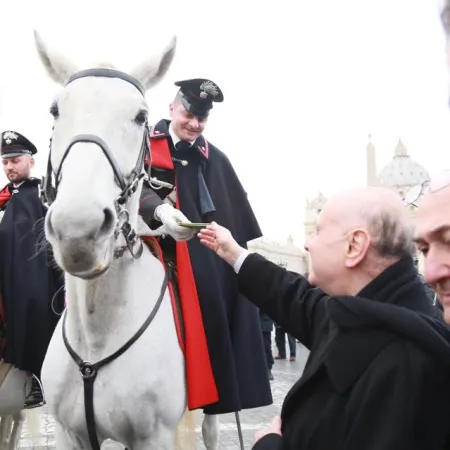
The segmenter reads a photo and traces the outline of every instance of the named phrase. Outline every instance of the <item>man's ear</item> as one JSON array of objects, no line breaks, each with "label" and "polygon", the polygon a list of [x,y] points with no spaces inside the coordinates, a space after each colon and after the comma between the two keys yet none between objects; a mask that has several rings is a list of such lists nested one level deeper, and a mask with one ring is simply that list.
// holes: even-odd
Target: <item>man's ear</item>
[{"label": "man's ear", "polygon": [[347,268],[353,268],[359,265],[365,258],[370,247],[371,241],[371,237],[367,230],[362,228],[360,229],[356,229],[352,231],[348,242],[346,256],[345,260],[345,264]]}]

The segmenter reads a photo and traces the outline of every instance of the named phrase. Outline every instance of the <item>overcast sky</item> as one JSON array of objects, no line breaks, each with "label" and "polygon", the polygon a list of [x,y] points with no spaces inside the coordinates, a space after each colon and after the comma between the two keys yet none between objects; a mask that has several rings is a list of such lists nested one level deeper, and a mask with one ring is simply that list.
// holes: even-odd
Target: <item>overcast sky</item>
[{"label": "overcast sky", "polygon": [[13,129],[24,134],[39,147],[35,176],[43,175],[52,123],[48,110],[57,88],[47,77],[36,55],[32,29],[37,28],[49,46],[55,47],[83,67],[98,60],[111,62],[127,71],[148,56],[162,50],[174,33],[178,36],[178,49],[175,61],[165,80],[148,93],[152,123],[168,115],[168,105],[176,92],[173,81],[193,77],[211,78],[224,90],[225,101],[213,108],[205,136],[229,156],[248,193],[265,235],[271,239],[282,241],[291,233],[300,245],[303,238],[303,212],[306,198],[316,196],[319,191],[329,195],[351,186],[365,183],[365,146],[370,132],[377,150],[378,170],[389,162],[400,136],[412,156],[432,173],[443,166],[450,167],[450,123],[443,32],[440,25],[437,2],[432,0],[280,0],[175,1],[131,0],[116,2],[98,0],[15,0],[2,3],[0,11],[0,130]]}]

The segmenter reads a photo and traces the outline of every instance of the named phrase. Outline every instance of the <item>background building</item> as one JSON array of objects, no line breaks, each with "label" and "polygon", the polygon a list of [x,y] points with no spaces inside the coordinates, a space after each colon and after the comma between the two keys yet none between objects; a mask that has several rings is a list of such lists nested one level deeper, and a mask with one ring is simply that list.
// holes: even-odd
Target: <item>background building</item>
[{"label": "background building", "polygon": [[[382,186],[390,188],[396,192],[403,198],[410,188],[429,180],[429,175],[427,171],[422,165],[411,158],[406,147],[400,138],[394,150],[392,159],[377,173],[376,150],[369,134],[369,141],[366,147],[366,182],[368,186]],[[249,242],[249,249],[262,255],[273,262],[295,272],[302,273],[310,270],[308,253],[301,247],[295,246],[291,236],[285,243],[276,243],[262,238]],[[305,207],[304,233],[305,239],[314,232],[317,217],[326,203],[327,199],[320,191],[316,197],[307,201]],[[423,258],[418,254],[417,259],[418,268],[422,272],[423,264]],[[417,210],[412,206],[408,208],[413,219]]]},{"label": "background building", "polygon": [[[399,194],[403,198],[410,188],[429,180],[429,175],[426,169],[420,164],[411,158],[405,145],[400,138],[395,148],[392,159],[377,174],[376,155],[376,150],[369,134],[369,141],[366,147],[366,182],[368,186],[381,186],[390,188]],[[317,217],[327,200],[320,192],[317,197],[306,202],[304,231],[306,237],[313,233]],[[421,255],[417,255],[418,270],[422,271],[423,265],[423,259]],[[416,208],[410,205],[409,210],[412,218],[415,219]]]},{"label": "background building", "polygon": [[278,243],[269,241],[262,238],[253,241],[249,243],[249,250],[260,254],[271,261],[291,271],[303,274],[307,269],[308,265],[308,255],[302,248],[295,246],[292,237],[289,237],[286,243]]}]

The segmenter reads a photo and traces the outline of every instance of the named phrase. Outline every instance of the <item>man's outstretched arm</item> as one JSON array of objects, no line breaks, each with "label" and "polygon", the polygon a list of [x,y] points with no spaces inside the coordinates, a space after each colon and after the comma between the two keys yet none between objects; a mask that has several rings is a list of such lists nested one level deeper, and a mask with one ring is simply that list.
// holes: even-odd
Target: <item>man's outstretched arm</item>
[{"label": "man's outstretched arm", "polygon": [[291,272],[269,261],[262,256],[255,253],[251,253],[239,246],[227,229],[213,223],[206,228],[200,231],[198,235],[203,245],[212,250],[234,268],[238,275],[239,289],[245,297],[268,314],[270,318],[301,341],[307,348],[311,347],[316,331],[326,317],[324,312],[327,296],[321,291],[313,287],[306,278],[301,275]]}]

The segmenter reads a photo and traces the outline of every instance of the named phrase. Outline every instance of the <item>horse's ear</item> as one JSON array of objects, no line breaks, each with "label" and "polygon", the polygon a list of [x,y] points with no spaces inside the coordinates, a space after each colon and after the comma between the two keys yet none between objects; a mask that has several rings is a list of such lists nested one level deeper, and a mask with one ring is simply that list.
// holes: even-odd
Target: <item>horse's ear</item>
[{"label": "horse's ear", "polygon": [[134,69],[131,74],[140,81],[146,90],[147,90],[159,83],[165,75],[170,67],[175,55],[177,40],[176,36],[174,36],[169,43],[161,56],[150,58]]},{"label": "horse's ear", "polygon": [[78,71],[77,67],[75,65],[62,55],[48,48],[37,31],[35,29],[34,34],[36,47],[40,58],[47,72],[52,79],[52,80],[61,85],[64,85],[72,75]]}]

